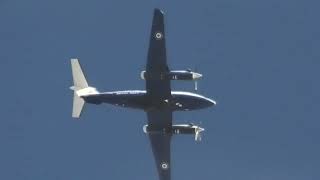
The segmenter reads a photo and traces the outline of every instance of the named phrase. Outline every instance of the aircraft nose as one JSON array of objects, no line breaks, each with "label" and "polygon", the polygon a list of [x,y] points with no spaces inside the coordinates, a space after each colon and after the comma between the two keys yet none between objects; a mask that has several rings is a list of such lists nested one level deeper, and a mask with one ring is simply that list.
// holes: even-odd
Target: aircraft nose
[{"label": "aircraft nose", "polygon": [[215,103],[217,102],[211,99],[207,99],[208,106],[216,106],[217,103]]}]

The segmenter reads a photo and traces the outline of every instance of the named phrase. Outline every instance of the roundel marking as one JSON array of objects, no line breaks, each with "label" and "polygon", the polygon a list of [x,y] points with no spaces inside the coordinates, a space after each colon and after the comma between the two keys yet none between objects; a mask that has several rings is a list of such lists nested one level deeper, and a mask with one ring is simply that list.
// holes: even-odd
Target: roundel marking
[{"label": "roundel marking", "polygon": [[162,39],[163,37],[162,33],[160,32],[156,32],[155,34],[155,38],[158,40]]},{"label": "roundel marking", "polygon": [[161,165],[161,167],[163,170],[167,170],[168,168],[168,164],[165,162],[164,161]]}]

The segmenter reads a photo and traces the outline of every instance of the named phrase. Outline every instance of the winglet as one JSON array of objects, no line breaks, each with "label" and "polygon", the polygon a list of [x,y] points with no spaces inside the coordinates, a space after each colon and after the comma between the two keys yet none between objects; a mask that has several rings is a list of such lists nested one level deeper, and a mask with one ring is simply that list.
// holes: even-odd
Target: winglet
[{"label": "winglet", "polygon": [[158,8],[155,8],[154,10],[154,14],[159,14],[164,15],[164,12]]}]

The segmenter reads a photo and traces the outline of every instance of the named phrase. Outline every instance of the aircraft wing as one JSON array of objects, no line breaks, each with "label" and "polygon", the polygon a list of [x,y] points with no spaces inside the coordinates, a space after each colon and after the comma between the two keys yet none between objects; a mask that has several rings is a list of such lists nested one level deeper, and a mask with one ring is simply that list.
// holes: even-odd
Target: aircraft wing
[{"label": "aircraft wing", "polygon": [[163,131],[167,131],[171,130],[172,124],[172,113],[169,109],[165,110],[161,110],[157,109],[159,110],[151,110],[147,112],[148,122],[148,127],[149,129],[161,131],[157,133],[149,133],[149,138],[151,143],[153,154],[155,158],[156,165],[160,180],[170,180],[171,178],[170,152],[171,134],[169,133],[162,133]]},{"label": "aircraft wing", "polygon": [[171,95],[170,80],[163,79],[165,72],[166,74],[169,70],[167,63],[166,56],[165,36],[164,21],[164,15],[162,11],[158,9],[155,9],[152,24],[148,54],[147,61],[146,69],[146,73],[147,77],[151,77],[146,80],[146,89],[149,96],[155,100],[159,100],[168,99]]},{"label": "aircraft wing", "polygon": [[[152,24],[146,69],[146,86],[147,94],[152,102],[160,102],[171,97],[171,91],[170,80],[164,79],[164,75],[169,71],[166,58],[165,33],[164,26],[164,14],[159,9],[155,9]],[[156,133],[148,133],[148,134],[152,148],[152,151],[155,159],[156,165],[160,180],[171,180],[171,174],[170,153],[171,133],[164,133],[167,131],[171,131],[172,125],[172,111],[168,109],[158,109],[154,108],[147,111],[148,125],[148,129]]]}]

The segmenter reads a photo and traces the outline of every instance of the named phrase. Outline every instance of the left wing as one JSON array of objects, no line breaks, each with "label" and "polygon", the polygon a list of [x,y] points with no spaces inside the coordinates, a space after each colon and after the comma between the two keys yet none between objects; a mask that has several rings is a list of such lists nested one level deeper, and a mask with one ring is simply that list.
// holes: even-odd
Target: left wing
[{"label": "left wing", "polygon": [[158,171],[159,177],[160,180],[170,180],[171,178],[171,174],[170,153],[171,133],[167,133],[165,132],[171,131],[172,123],[172,111],[168,109],[155,109],[147,112],[148,122],[148,128],[153,131],[157,131],[157,133],[149,133],[149,138],[151,143],[153,154],[155,158],[156,166]]},{"label": "left wing", "polygon": [[170,80],[164,79],[164,75],[170,71],[167,64],[166,54],[165,37],[164,15],[162,11],[155,8],[152,23],[152,27],[151,31],[147,62],[146,69],[146,76],[148,77],[146,80],[146,88],[148,96],[155,100],[160,101],[164,99],[169,99],[171,93]]}]

